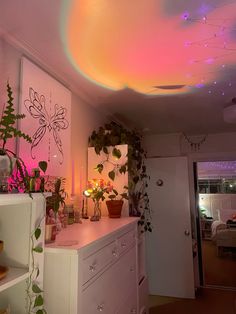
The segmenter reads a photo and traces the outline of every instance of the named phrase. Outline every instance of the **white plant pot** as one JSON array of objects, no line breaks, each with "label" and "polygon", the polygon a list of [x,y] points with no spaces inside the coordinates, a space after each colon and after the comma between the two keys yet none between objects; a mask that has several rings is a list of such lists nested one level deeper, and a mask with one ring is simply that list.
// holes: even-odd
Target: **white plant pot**
[{"label": "white plant pot", "polygon": [[7,193],[8,191],[8,180],[11,175],[16,164],[16,158],[7,156],[8,155],[0,155],[0,193]]},{"label": "white plant pot", "polygon": [[0,177],[9,177],[11,175],[16,163],[16,158],[7,156],[8,155],[0,155]]}]

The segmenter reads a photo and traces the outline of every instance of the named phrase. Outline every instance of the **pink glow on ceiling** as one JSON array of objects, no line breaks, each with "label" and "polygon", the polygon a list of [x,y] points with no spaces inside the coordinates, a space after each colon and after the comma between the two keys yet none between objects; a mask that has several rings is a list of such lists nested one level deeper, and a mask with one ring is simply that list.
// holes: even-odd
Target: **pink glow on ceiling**
[{"label": "pink glow on ceiling", "polygon": [[[224,71],[227,66],[235,64],[236,40],[236,2],[217,7],[199,6],[198,10],[186,11],[181,14],[168,14],[168,9],[164,8],[165,0],[154,1],[140,0],[134,2],[125,0],[117,1],[99,0],[73,0],[68,11],[66,30],[67,51],[72,62],[77,69],[89,79],[105,87],[116,90],[128,87],[142,93],[167,94],[180,93],[192,91],[194,87],[199,87],[211,84],[225,75]],[[185,85],[186,87],[178,90],[156,89],[152,87],[165,85]],[[208,11],[206,17],[198,12]]]}]

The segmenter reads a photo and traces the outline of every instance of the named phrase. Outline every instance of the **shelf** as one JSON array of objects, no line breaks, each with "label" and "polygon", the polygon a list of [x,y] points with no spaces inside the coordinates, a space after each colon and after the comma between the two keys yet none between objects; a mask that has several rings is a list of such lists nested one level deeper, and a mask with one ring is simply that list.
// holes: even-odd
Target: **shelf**
[{"label": "shelf", "polygon": [[16,268],[10,267],[6,277],[1,280],[0,281],[0,292],[1,292],[28,278],[29,277],[29,273],[28,269],[20,268]]}]

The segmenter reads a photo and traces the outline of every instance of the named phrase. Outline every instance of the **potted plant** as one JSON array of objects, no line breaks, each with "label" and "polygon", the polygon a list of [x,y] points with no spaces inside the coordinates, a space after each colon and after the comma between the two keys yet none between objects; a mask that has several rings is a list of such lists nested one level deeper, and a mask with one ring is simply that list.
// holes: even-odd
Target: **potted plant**
[{"label": "potted plant", "polygon": [[65,182],[64,178],[60,177],[56,178],[55,182],[47,182],[48,186],[47,191],[52,193],[52,195],[46,198],[46,215],[45,236],[45,242],[50,242],[55,241],[56,235],[58,230],[57,225],[59,221],[58,213],[60,208],[64,211],[65,205],[65,200],[67,196],[67,194],[63,186]]},{"label": "potted plant", "polygon": [[[108,196],[109,200],[106,201],[106,203],[110,219],[111,218],[120,218],[124,201],[122,200],[125,199],[129,200],[127,191],[120,194],[113,188],[112,192],[114,193]],[[124,190],[128,190],[128,186],[127,188],[125,185]],[[119,197],[119,199],[116,198]]]},{"label": "potted plant", "polygon": [[111,155],[117,159],[121,159],[121,151],[116,146],[118,145],[127,144],[128,146],[127,162],[123,164],[113,163],[113,169],[108,174],[109,178],[114,181],[117,175],[128,172],[129,180],[129,210],[130,216],[140,216],[139,224],[141,227],[142,231],[152,231],[151,218],[151,212],[149,204],[149,198],[146,191],[150,177],[147,173],[145,163],[146,153],[142,146],[142,137],[139,132],[132,130],[128,130],[121,125],[113,121],[99,128],[98,131],[93,131],[89,139],[89,146],[93,148],[98,156],[102,151],[106,156],[103,161],[98,164],[96,168],[99,173],[102,173],[105,163],[111,163],[109,157],[109,151],[108,147],[112,147]]},{"label": "potted plant", "polygon": [[10,150],[6,146],[8,139],[19,137],[17,138],[22,138],[31,144],[32,141],[30,136],[22,132],[17,128],[16,124],[18,120],[25,118],[25,114],[16,114],[13,103],[12,91],[11,86],[7,82],[7,92],[8,98],[7,105],[3,109],[1,118],[0,123],[0,192],[8,192],[8,179],[12,174],[13,170],[16,164],[16,176],[22,184],[26,183],[25,178],[28,174],[23,160]]},{"label": "potted plant", "polygon": [[92,221],[99,221],[101,217],[100,202],[105,200],[105,194],[109,194],[113,190],[113,186],[111,185],[110,181],[106,182],[102,179],[93,179],[88,181],[87,189],[84,191],[84,195],[92,199],[94,203],[94,213],[92,217],[89,219]]}]

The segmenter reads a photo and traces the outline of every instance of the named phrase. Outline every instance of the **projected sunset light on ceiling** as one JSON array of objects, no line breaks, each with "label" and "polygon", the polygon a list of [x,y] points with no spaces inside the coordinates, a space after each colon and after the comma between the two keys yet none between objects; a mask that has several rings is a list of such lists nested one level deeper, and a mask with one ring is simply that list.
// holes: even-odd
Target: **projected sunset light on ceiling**
[{"label": "projected sunset light on ceiling", "polygon": [[[197,89],[212,84],[217,80],[224,78],[227,67],[236,64],[236,1],[208,1],[204,6],[196,7],[192,1],[186,1],[186,7],[181,12],[172,9],[179,4],[174,1],[160,0],[121,0],[117,1],[105,0],[71,0],[64,15],[63,28],[67,54],[75,68],[87,78],[99,85],[113,90],[117,90],[127,87],[144,94],[171,94],[191,92]],[[193,7],[187,7],[191,2]]]}]

